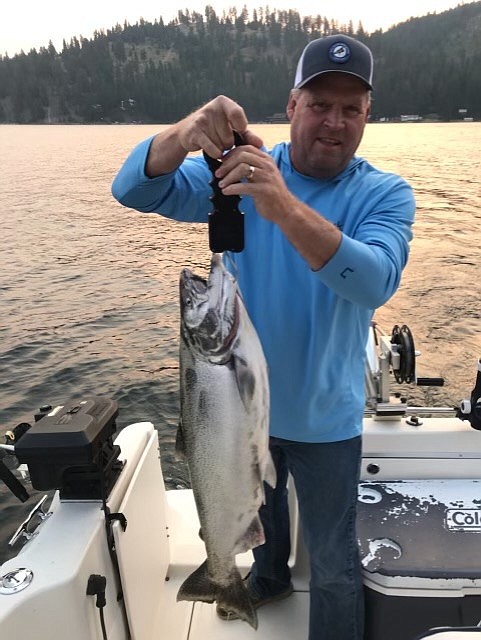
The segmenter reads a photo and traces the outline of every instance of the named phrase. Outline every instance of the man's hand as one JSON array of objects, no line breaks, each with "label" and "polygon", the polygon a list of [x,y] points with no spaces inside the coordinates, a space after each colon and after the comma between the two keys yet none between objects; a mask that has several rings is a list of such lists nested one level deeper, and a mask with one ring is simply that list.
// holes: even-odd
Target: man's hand
[{"label": "man's hand", "polygon": [[226,150],[231,148],[234,143],[233,129],[237,131],[243,136],[245,142],[259,149],[263,143],[259,137],[247,129],[248,123],[245,113],[241,106],[229,98],[223,96],[219,96],[177,123],[157,135],[152,142],[146,165],[146,174],[151,177],[157,176],[174,171],[182,162],[188,153],[203,149],[208,155],[214,158],[220,158]]},{"label": "man's hand", "polygon": [[202,149],[210,156],[214,158],[220,158],[225,150],[230,149],[234,144],[233,130],[237,131],[243,136],[246,143],[258,147],[262,147],[262,140],[253,133],[247,130],[248,122],[244,111],[241,106],[229,98],[221,95],[217,97],[186,118],[175,126],[179,128],[178,134],[180,143],[186,152],[196,151]]},{"label": "man's hand", "polygon": [[221,167],[216,171],[216,177],[220,180],[219,185],[225,195],[249,195],[254,198],[257,210],[263,217],[277,223],[285,212],[289,212],[293,206],[294,197],[287,188],[284,180],[278,168],[270,155],[252,145],[244,145],[233,149],[224,156]]}]

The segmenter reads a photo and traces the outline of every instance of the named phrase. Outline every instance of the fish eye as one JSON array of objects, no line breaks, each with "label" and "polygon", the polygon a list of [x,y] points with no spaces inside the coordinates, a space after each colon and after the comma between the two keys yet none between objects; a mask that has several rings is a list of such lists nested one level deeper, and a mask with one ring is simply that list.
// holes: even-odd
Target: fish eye
[{"label": "fish eye", "polygon": [[192,306],[192,298],[190,297],[186,297],[184,300],[185,305],[188,306]]}]

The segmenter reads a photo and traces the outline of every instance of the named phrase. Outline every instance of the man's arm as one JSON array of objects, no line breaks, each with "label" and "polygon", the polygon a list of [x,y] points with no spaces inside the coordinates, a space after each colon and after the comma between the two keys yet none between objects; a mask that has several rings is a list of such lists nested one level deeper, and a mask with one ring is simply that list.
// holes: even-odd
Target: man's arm
[{"label": "man's arm", "polygon": [[178,168],[185,158],[188,152],[182,145],[179,138],[179,123],[156,135],[152,140],[145,165],[145,173],[147,177],[151,178],[170,173]]},{"label": "man's arm", "polygon": [[[314,271],[318,272],[320,280],[340,296],[369,308],[378,307],[391,297],[399,283],[402,271],[407,261],[415,204],[411,189],[405,182],[396,176],[387,179],[389,183],[382,187],[384,191],[382,200],[371,212],[367,220],[360,224],[355,237],[350,238],[317,211],[305,204],[289,191],[275,162],[269,155],[258,149],[243,146],[235,148],[224,156],[222,166],[215,172],[225,195],[251,195],[260,215],[279,226],[291,243]],[[255,167],[252,177],[247,181],[249,167]]]},{"label": "man's arm", "polygon": [[[251,146],[243,146],[234,149],[225,156],[222,165],[215,175],[221,179],[219,184],[225,195],[249,195],[254,199],[257,211],[265,218],[278,225],[291,243],[314,271],[322,268],[336,252],[341,242],[342,234],[336,226],[305,204],[290,192],[280,172],[271,156],[261,150]],[[255,171],[249,181],[245,180],[251,166]]]},{"label": "man's arm", "polygon": [[[142,212],[157,212],[172,218],[195,221],[203,221],[207,213],[204,204],[209,202],[208,195],[202,203],[196,195],[199,184],[189,184],[190,179],[198,183],[200,170],[197,164],[197,171],[182,173],[176,171],[184,161],[194,160],[186,157],[189,152],[203,149],[213,157],[221,157],[225,149],[231,147],[234,142],[233,128],[242,133],[244,139],[254,146],[262,146],[262,140],[247,128],[247,120],[243,109],[235,102],[224,96],[219,96],[182,120],[156,135],[142,142],[134,148],[116,176],[112,185],[112,194],[122,204]],[[205,165],[206,175],[201,178],[205,183],[207,192],[210,172]],[[181,185],[181,189],[173,188],[174,184]]]}]

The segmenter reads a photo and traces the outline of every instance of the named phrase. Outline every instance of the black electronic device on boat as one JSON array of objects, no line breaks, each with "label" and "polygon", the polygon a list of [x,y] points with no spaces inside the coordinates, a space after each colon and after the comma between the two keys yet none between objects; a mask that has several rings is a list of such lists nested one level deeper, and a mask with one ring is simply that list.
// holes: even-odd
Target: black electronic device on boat
[{"label": "black electronic device on boat", "polygon": [[[244,249],[244,215],[238,208],[240,197],[236,195],[227,196],[223,194],[219,186],[218,180],[215,176],[215,172],[222,164],[220,160],[208,156],[204,150],[204,157],[214,178],[209,183],[213,190],[213,194],[210,198],[213,204],[213,210],[209,215],[208,219],[209,237],[209,244],[210,250],[214,253],[221,253],[225,251],[240,252]],[[234,131],[234,135],[235,147],[244,144],[243,138],[238,132]]]},{"label": "black electronic device on boat", "polygon": [[115,419],[118,414],[118,406],[115,401],[104,397],[93,396],[84,399],[71,401],[53,408],[42,416],[19,440],[15,447],[15,453],[20,463],[27,464],[33,487],[38,490],[58,489],[62,500],[75,500],[106,499],[122,468],[122,464],[118,459],[121,449],[112,443],[116,427]]}]

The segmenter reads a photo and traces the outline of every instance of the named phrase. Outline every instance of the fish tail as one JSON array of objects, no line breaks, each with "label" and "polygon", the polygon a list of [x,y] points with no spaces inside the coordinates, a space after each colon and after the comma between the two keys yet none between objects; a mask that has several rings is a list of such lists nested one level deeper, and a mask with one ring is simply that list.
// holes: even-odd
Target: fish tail
[{"label": "fish tail", "polygon": [[207,560],[195,570],[182,584],[177,595],[177,600],[198,601],[210,603],[216,601],[219,607],[236,615],[236,617],[247,622],[256,630],[258,625],[257,615],[245,585],[237,568],[232,571],[227,585],[222,586],[213,582],[208,571]]},{"label": "fish tail", "polygon": [[201,601],[209,603],[215,602],[217,587],[210,577],[208,571],[207,560],[192,573],[188,576],[179,589],[177,596],[177,601],[183,600],[192,601]]},{"label": "fish tail", "polygon": [[255,629],[257,629],[258,623],[257,615],[246,587],[236,567],[231,576],[231,580],[228,586],[218,589],[216,600],[218,607],[226,611],[232,612],[238,618],[243,620],[249,624]]}]

